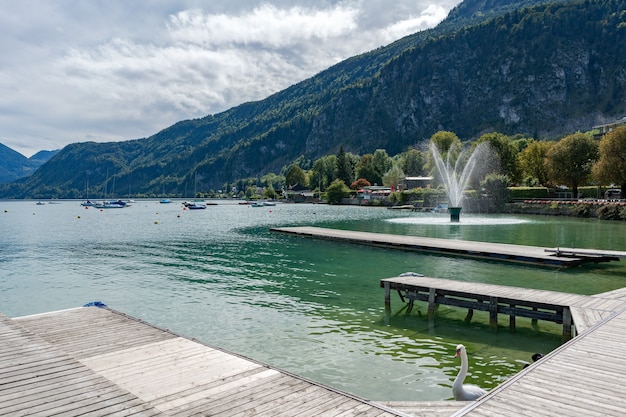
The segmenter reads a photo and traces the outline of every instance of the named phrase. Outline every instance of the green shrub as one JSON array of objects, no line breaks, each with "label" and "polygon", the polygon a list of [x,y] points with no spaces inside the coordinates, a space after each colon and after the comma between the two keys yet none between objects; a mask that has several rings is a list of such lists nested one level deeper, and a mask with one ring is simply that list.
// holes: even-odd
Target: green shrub
[{"label": "green shrub", "polygon": [[537,199],[548,198],[549,194],[549,191],[547,187],[509,187],[510,198],[515,199]]},{"label": "green shrub", "polygon": [[328,203],[332,204],[336,204],[340,203],[341,199],[350,195],[350,190],[345,184],[342,180],[336,179],[326,190],[326,194]]}]

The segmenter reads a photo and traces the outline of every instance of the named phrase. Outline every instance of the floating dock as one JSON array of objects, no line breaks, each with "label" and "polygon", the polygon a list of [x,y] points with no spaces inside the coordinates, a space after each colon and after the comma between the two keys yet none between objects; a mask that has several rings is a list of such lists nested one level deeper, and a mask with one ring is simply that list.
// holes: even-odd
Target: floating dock
[{"label": "floating dock", "polygon": [[622,258],[626,258],[626,252],[577,249],[548,248],[529,246],[448,239],[419,237],[411,236],[311,227],[283,227],[270,229],[271,231],[307,237],[354,243],[393,249],[398,249],[450,256],[457,256],[477,259],[518,263],[560,268],[572,267],[584,264],[618,261]]}]

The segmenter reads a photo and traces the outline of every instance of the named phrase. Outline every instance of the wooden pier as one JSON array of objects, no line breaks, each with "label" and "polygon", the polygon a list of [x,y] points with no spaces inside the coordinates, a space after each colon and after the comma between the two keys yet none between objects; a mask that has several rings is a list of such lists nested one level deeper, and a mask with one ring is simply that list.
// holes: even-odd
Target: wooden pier
[{"label": "wooden pier", "polygon": [[[409,417],[404,412],[348,394],[234,354],[174,334],[107,308],[87,307],[12,319],[0,314],[0,416],[6,416],[189,416],[346,416]],[[436,402],[422,404],[418,409],[427,414],[430,409],[449,415],[466,404],[451,402]]]},{"label": "wooden pier", "polygon": [[[575,417],[623,416],[626,409],[626,378],[626,362],[623,358],[626,343],[626,288],[592,296],[586,296],[540,291],[534,294],[543,304],[548,297],[570,305],[570,309],[593,313],[585,316],[586,326],[577,336],[473,402],[438,401],[434,402],[374,402],[365,400],[172,333],[107,308],[87,307],[11,319],[0,314],[0,416],[201,416],[386,416],[421,417],[504,416],[513,415],[536,417],[563,415]],[[412,276],[398,278],[423,281],[442,289],[452,283],[432,278]],[[506,287],[488,286],[481,289],[506,298]],[[521,294],[518,288],[508,288],[509,292],[524,300],[530,293]],[[397,279],[389,279],[382,287],[402,284]],[[474,286],[482,284],[456,282],[457,291],[463,285]],[[572,313],[573,321],[578,328],[576,315]]]},{"label": "wooden pier", "polygon": [[626,252],[582,249],[547,248],[530,246],[447,239],[431,238],[333,229],[314,227],[283,227],[270,229],[271,231],[307,237],[354,243],[393,249],[398,249],[450,256],[457,256],[476,259],[518,263],[560,268],[574,267],[582,264],[618,261],[622,258],[626,258]]},{"label": "wooden pier", "polygon": [[509,327],[514,331],[517,317],[554,322],[563,325],[563,340],[569,340],[574,336],[573,324],[578,334],[623,307],[623,301],[612,298],[595,297],[558,292],[444,279],[420,276],[416,274],[407,274],[403,276],[380,280],[380,286],[385,289],[385,306],[390,309],[392,291],[396,291],[402,301],[408,303],[408,312],[412,309],[415,301],[427,302],[428,317],[432,319],[437,305],[446,305],[468,309],[466,320],[471,320],[474,311],[489,311],[489,322],[492,329],[497,331],[499,314],[509,316]]}]

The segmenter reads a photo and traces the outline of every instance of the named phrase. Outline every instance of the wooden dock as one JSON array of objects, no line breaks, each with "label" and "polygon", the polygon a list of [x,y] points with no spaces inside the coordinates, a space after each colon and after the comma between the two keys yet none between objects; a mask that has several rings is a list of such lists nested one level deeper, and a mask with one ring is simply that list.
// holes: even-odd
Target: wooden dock
[{"label": "wooden dock", "polygon": [[499,314],[509,316],[509,327],[515,329],[517,317],[549,321],[563,325],[563,340],[570,340],[574,334],[572,326],[580,333],[622,308],[623,301],[611,297],[589,296],[558,292],[444,279],[420,276],[416,274],[406,274],[408,275],[380,280],[380,286],[385,289],[385,305],[390,308],[392,291],[396,291],[403,302],[407,301],[409,313],[415,301],[422,301],[427,303],[428,318],[433,318],[436,305],[447,305],[468,309],[466,320],[471,320],[474,310],[489,312],[490,327],[497,331]]},{"label": "wooden dock", "polygon": [[[410,415],[385,405],[368,401],[228,352],[176,335],[107,308],[87,307],[13,319],[0,315],[0,415],[5,416],[131,416],[351,416],[406,417]],[[451,414],[466,404],[435,402],[416,408],[426,413],[429,408]]]},{"label": "wooden dock", "polygon": [[622,258],[626,258],[626,252],[577,249],[548,248],[529,246],[448,239],[432,238],[354,231],[313,227],[283,227],[270,229],[271,231],[307,237],[354,243],[393,249],[398,249],[450,256],[457,256],[476,259],[518,263],[560,268],[577,266],[582,264],[618,261]]},{"label": "wooden dock", "polygon": [[[517,416],[536,417],[564,415],[575,417],[623,416],[626,409],[626,378],[626,361],[623,357],[626,342],[626,288],[588,297],[541,291],[534,295],[544,302],[549,297],[556,296],[564,303],[574,303],[580,310],[601,312],[599,319],[568,342],[512,377],[475,402],[438,401],[434,402],[373,402],[353,396],[204,344],[184,338],[107,308],[88,307],[11,319],[0,314],[0,416],[6,416],[261,416],[402,416],[406,417]],[[439,287],[446,287],[446,280],[435,280]],[[518,288],[508,288],[509,292],[520,294]],[[456,282],[459,286],[476,284]],[[531,297],[529,292],[519,298]]]},{"label": "wooden dock", "polygon": [[481,398],[454,413],[453,417],[511,416],[542,417],[546,416],[597,417],[624,416],[626,408],[626,381],[624,377],[626,370],[626,362],[623,353],[626,348],[626,308],[608,317],[520,372]]},{"label": "wooden dock", "polygon": [[[406,274],[405,276],[381,280],[381,287],[385,288],[385,299],[388,304],[391,291],[396,290],[403,301],[409,303],[416,300],[426,301],[431,316],[437,303],[489,311],[491,319],[498,314],[517,315],[534,319],[556,319],[560,308],[571,311],[571,322],[576,328],[578,334],[560,347],[503,383],[478,400],[453,413],[452,417],[471,416],[506,416],[510,415],[531,417],[554,416],[623,416],[626,409],[626,380],[622,377],[626,372],[626,363],[621,354],[626,348],[626,288],[589,296],[441,279]],[[542,310],[550,310],[546,316],[538,315]]]}]

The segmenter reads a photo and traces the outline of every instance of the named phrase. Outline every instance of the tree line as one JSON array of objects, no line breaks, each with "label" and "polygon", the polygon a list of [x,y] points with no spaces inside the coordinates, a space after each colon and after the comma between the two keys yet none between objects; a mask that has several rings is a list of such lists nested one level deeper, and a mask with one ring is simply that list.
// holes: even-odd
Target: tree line
[{"label": "tree line", "polygon": [[475,140],[462,142],[454,132],[437,131],[423,147],[413,147],[392,157],[383,149],[377,149],[372,154],[358,155],[346,152],[342,145],[337,153],[311,160],[301,157],[287,166],[278,174],[271,173],[259,178],[242,179],[232,184],[224,184],[224,192],[234,192],[241,197],[261,197],[275,198],[278,191],[298,185],[317,192],[340,189],[344,193],[369,185],[398,186],[406,177],[429,176],[437,177],[436,169],[427,146],[434,143],[444,156],[449,152],[464,153],[467,157],[479,145],[486,142],[491,150],[491,157],[485,175],[496,175],[510,186],[541,186],[554,188],[561,186],[569,187],[574,197],[579,196],[578,187],[590,184],[621,187],[622,195],[626,195],[626,126],[621,126],[599,138],[592,132],[577,132],[555,140],[538,140],[522,135],[509,136],[496,132],[484,134]]}]

